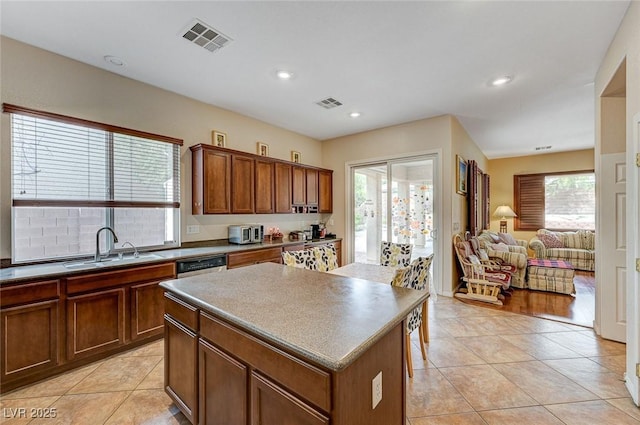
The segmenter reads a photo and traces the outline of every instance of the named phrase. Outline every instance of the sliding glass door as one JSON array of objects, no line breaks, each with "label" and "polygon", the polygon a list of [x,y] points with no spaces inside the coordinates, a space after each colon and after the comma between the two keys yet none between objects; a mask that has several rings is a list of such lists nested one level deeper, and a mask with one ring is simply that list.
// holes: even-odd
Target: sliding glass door
[{"label": "sliding glass door", "polygon": [[434,205],[436,156],[428,155],[416,157],[406,158],[353,166],[351,170],[352,192],[352,233],[353,261],[364,263],[379,263],[380,243],[386,241],[401,243],[409,243],[413,245],[412,258],[429,255],[434,252],[435,222],[435,213]]}]

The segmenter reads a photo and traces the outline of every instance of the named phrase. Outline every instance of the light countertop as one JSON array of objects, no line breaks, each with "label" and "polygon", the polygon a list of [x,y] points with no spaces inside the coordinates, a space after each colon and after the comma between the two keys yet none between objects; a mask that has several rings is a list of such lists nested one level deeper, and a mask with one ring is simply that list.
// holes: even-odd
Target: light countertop
[{"label": "light countertop", "polygon": [[390,285],[332,274],[312,271],[270,263],[263,263],[219,273],[205,274],[162,282],[161,286],[191,304],[198,307],[270,342],[290,350],[303,358],[335,371],[345,368],[406,317],[411,310],[421,304],[429,296],[426,292],[394,287]]},{"label": "light countertop", "polygon": [[131,258],[129,252],[122,261],[104,261],[97,266],[93,265],[81,266],[70,268],[64,265],[70,263],[76,264],[92,260],[88,259],[20,266],[9,267],[0,269],[0,284],[10,284],[37,279],[58,278],[73,275],[104,271],[112,269],[193,258],[215,255],[223,255],[229,253],[276,247],[281,247],[286,245],[327,243],[342,239],[328,239],[308,241],[286,241],[278,242],[240,245],[234,244],[224,244],[213,246],[186,248],[180,248],[148,252],[140,252],[140,258]]}]

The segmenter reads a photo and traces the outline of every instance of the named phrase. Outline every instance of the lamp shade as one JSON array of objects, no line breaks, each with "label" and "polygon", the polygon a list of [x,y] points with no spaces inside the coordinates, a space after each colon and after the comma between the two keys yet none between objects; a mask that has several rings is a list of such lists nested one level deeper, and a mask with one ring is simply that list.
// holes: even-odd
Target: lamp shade
[{"label": "lamp shade", "polygon": [[493,215],[493,216],[498,217],[499,217],[503,220],[507,218],[512,218],[517,216],[513,210],[507,205],[500,205],[495,211]]}]

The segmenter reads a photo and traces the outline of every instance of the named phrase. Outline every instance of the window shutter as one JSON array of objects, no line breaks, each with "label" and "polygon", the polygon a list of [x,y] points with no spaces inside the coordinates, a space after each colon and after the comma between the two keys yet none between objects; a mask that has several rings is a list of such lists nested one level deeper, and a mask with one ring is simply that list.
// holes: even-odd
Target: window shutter
[{"label": "window shutter", "polygon": [[544,227],[545,215],[545,184],[544,175],[514,175],[514,187],[515,211],[517,216],[514,220],[514,224],[515,230],[524,231],[536,231]]}]

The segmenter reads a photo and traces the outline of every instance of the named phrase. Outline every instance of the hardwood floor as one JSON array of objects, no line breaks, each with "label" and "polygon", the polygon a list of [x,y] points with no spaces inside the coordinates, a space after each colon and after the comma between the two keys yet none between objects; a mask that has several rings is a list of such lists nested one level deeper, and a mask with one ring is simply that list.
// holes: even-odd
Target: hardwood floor
[{"label": "hardwood floor", "polygon": [[595,317],[595,276],[593,272],[575,271],[574,283],[577,295],[573,296],[548,292],[514,288],[512,295],[505,298],[504,306],[494,306],[486,303],[470,301],[475,305],[537,317],[549,319],[571,324],[592,328]]}]

